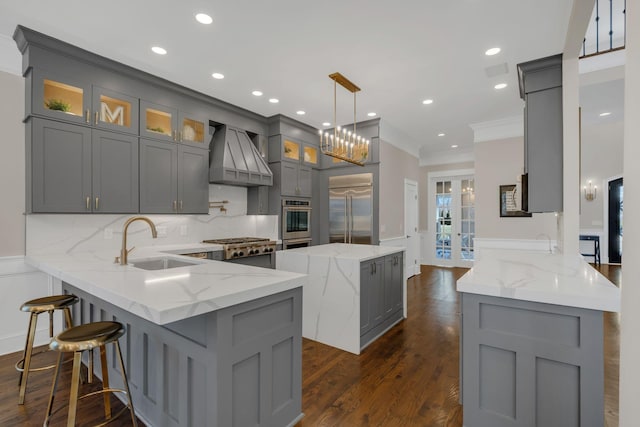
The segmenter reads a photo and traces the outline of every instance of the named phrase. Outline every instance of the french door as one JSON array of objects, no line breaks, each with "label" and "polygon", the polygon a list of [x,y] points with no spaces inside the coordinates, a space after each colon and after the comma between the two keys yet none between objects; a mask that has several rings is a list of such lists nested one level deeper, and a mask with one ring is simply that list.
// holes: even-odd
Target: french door
[{"label": "french door", "polygon": [[472,176],[455,176],[434,178],[431,183],[433,204],[430,203],[431,225],[430,230],[433,230],[430,237],[431,241],[432,260],[435,265],[466,267],[472,267],[474,256],[473,238],[475,237],[475,203],[474,180]]}]

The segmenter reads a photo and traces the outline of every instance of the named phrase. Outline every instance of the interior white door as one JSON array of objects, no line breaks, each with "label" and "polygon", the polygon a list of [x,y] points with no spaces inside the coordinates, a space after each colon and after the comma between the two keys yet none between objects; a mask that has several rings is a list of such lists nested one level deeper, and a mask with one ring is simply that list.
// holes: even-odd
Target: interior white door
[{"label": "interior white door", "polygon": [[433,256],[434,264],[455,267],[472,267],[474,255],[473,239],[475,235],[475,203],[474,181],[472,176],[454,177],[437,178],[432,182],[433,194],[433,214],[431,218],[433,226],[431,236],[431,248]]},{"label": "interior white door", "polygon": [[407,278],[420,273],[420,240],[418,232],[418,186],[417,182],[405,179],[404,210],[404,221],[406,241],[405,265],[407,272]]}]

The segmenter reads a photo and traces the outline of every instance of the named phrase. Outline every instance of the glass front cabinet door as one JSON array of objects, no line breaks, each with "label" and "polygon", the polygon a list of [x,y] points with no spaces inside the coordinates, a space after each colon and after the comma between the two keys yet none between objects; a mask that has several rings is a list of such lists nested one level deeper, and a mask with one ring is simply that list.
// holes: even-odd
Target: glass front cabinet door
[{"label": "glass front cabinet door", "polygon": [[89,124],[91,119],[91,86],[69,78],[50,73],[45,73],[39,70],[34,69],[30,77],[31,81],[32,96],[31,99],[32,103],[31,108],[32,113],[53,118],[59,120],[70,122]]},{"label": "glass front cabinet door", "polygon": [[130,96],[96,86],[93,86],[93,113],[92,122],[93,126],[105,129],[134,134],[138,134],[138,99]]},{"label": "glass front cabinet door", "polygon": [[177,141],[177,109],[145,101],[141,101],[140,106],[141,117],[140,118],[140,135],[158,140],[173,141]]},{"label": "glass front cabinet door", "polygon": [[208,148],[208,128],[209,130],[208,120],[196,116],[185,112],[179,111],[179,141],[191,145],[204,148]]}]

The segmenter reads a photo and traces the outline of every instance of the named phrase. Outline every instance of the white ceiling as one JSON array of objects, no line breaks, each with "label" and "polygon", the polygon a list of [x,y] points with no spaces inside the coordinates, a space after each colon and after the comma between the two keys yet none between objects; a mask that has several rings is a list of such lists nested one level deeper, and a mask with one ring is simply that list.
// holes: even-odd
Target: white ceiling
[{"label": "white ceiling", "polygon": [[[386,0],[354,1],[246,0],[212,1],[190,0],[100,1],[3,0],[0,4],[0,35],[10,36],[19,24],[266,116],[280,113],[321,129],[323,121],[333,121],[333,82],[327,75],[339,71],[363,89],[357,96],[357,120],[368,120],[367,112],[376,112],[389,127],[401,130],[406,135],[403,141],[389,141],[422,158],[456,152],[450,146],[457,143],[459,152],[472,150],[473,136],[469,124],[495,120],[520,114],[524,103],[519,99],[516,67],[518,63],[563,52],[572,0],[520,0],[392,1]],[[351,94],[338,93],[338,124],[350,123],[353,116]],[[485,68],[507,63],[508,74],[487,77]],[[199,11],[213,16],[213,23],[207,26],[197,23],[193,17]],[[159,56],[149,51],[155,44],[167,49],[168,55]],[[495,45],[503,49],[497,56],[485,56],[484,51]],[[211,72],[222,72],[226,77],[222,81],[211,78]],[[494,90],[494,84],[507,82],[507,89]],[[265,94],[259,99],[250,93],[257,88]],[[268,103],[270,97],[279,98],[279,104]],[[427,97],[435,101],[430,105],[421,104]],[[295,115],[298,110],[307,111],[305,116]]]}]

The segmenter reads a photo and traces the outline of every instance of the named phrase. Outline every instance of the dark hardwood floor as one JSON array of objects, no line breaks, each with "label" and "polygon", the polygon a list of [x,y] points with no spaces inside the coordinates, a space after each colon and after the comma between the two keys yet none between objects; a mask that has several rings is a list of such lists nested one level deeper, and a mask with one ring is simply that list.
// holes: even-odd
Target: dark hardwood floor
[{"label": "dark hardwood floor", "polygon": [[[422,273],[408,281],[408,317],[357,356],[310,340],[303,340],[303,410],[306,416],[295,427],[336,426],[403,426],[437,426],[458,427],[462,425],[462,407],[458,404],[459,390],[458,354],[459,326],[458,321],[459,305],[454,283],[467,269],[422,266]],[[18,377],[12,365],[22,356],[16,353],[0,357],[0,426],[41,426],[50,389],[51,371],[30,375],[25,406],[17,405]],[[605,427],[618,427],[619,315],[605,312]],[[95,423],[101,414],[101,398],[93,403],[79,407],[78,418],[83,425]],[[63,401],[68,395],[71,363],[66,365],[61,377],[57,402]],[[598,269],[619,287],[621,278],[620,267],[603,265]],[[66,414],[60,411],[50,425],[61,425]],[[111,425],[120,426],[131,425],[130,421],[124,416]],[[112,399],[115,405],[121,405],[117,399]]]}]

